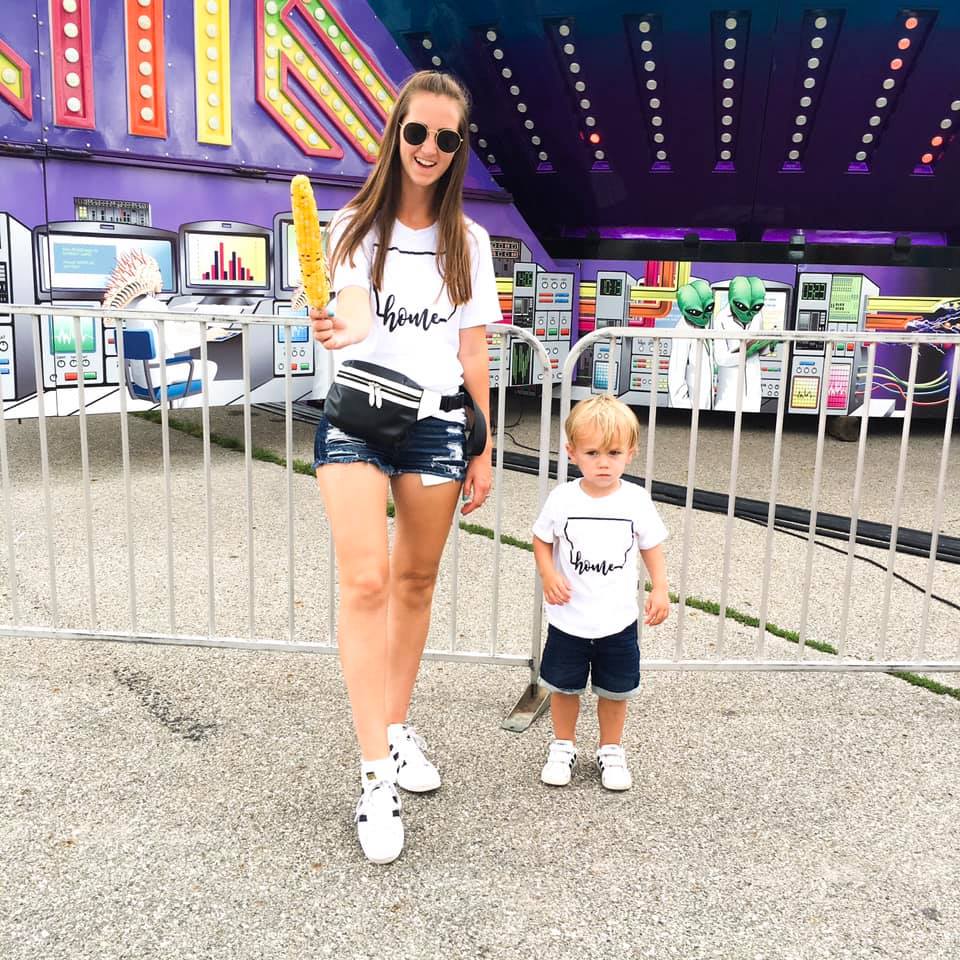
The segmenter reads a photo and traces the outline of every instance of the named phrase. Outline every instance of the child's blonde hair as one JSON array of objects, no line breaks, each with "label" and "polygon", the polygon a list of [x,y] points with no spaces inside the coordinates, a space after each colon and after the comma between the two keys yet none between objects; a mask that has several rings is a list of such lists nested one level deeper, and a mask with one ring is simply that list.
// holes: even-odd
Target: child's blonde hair
[{"label": "child's blonde hair", "polygon": [[625,445],[627,449],[635,448],[638,443],[640,427],[636,416],[626,404],[611,395],[602,394],[577,403],[568,416],[565,423],[565,432],[568,442],[575,446],[578,438],[591,429],[599,432],[602,448],[609,448],[618,442]]}]

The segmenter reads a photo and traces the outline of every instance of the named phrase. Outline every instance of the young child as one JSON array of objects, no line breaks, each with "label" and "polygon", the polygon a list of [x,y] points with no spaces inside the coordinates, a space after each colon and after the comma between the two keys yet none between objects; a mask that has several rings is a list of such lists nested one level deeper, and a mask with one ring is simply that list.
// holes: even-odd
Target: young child
[{"label": "young child", "polygon": [[542,582],[549,627],[541,668],[541,683],[551,691],[551,712],[555,737],[540,777],[545,784],[567,786],[577,757],[575,727],[589,674],[598,700],[600,745],[595,757],[605,789],[628,790],[632,782],[621,741],[627,701],[639,692],[637,557],[639,551],[653,585],[644,607],[644,624],[659,625],[670,613],[664,554],[660,545],[668,534],[644,487],[620,479],[636,450],[640,425],[630,408],[610,395],[598,395],[576,405],[565,422],[568,458],[579,467],[583,477],[553,489],[534,525],[534,555]]}]

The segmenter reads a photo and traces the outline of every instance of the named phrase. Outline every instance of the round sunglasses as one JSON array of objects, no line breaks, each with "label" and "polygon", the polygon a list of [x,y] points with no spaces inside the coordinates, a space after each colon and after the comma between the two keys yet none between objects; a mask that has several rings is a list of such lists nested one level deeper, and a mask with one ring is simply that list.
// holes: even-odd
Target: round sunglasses
[{"label": "round sunglasses", "polygon": [[410,146],[418,146],[424,143],[429,132],[434,132],[436,144],[439,150],[448,154],[455,154],[464,140],[457,131],[445,127],[435,131],[430,131],[425,124],[415,121],[407,121],[400,127],[404,139]]}]

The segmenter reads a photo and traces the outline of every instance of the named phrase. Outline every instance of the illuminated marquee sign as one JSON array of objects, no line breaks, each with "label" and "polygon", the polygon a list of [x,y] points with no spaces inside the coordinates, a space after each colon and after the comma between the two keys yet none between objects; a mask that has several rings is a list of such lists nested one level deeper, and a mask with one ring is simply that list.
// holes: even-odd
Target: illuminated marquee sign
[{"label": "illuminated marquee sign", "polygon": [[[339,158],[344,153],[329,131],[318,122],[312,110],[297,94],[291,81],[296,81],[314,107],[326,115],[342,135],[367,162],[375,162],[379,150],[382,125],[395,101],[396,91],[367,55],[362,45],[335,11],[320,0],[257,0],[257,101],[306,155]],[[325,47],[355,84],[378,119],[376,124],[370,122],[347,91],[316,55],[315,45]],[[313,34],[309,39],[300,25]]]},{"label": "illuminated marquee sign", "polygon": [[28,64],[0,39],[0,97],[6,100],[28,120],[32,120],[31,75]]},{"label": "illuminated marquee sign", "polygon": [[230,62],[230,0],[195,0],[195,49],[197,142],[229,145],[232,141]]},{"label": "illuminated marquee sign", "polygon": [[50,0],[50,19],[51,63],[53,81],[54,123],[59,126],[95,129],[94,89],[91,44],[92,38],[90,0]]},{"label": "illuminated marquee sign", "polygon": [[[127,136],[176,141],[177,150],[185,137],[169,129],[174,122],[168,112],[170,59],[177,59],[185,41],[192,46],[195,126],[189,140],[233,148],[231,76],[245,88],[254,87],[256,99],[235,107],[247,125],[260,107],[303,156],[342,160],[348,145],[364,163],[374,163],[380,152],[383,126],[396,101],[397,89],[330,0],[247,0],[232,6],[243,11],[239,29],[244,40],[253,33],[255,58],[231,65],[231,43],[237,45],[237,22],[231,23],[231,0],[123,0],[124,87],[101,91],[101,108],[124,110]],[[37,9],[49,2],[50,91],[44,123],[56,127],[96,131],[103,148],[116,151],[121,146],[111,136],[116,125],[105,121],[98,129],[95,114],[94,30],[97,56],[115,57],[115,37],[108,22],[91,18],[109,16],[90,0],[37,0]],[[0,41],[0,97],[30,121],[34,116],[35,85],[31,73],[37,66],[14,49],[21,41]],[[177,83],[190,82],[181,72]],[[249,136],[240,148],[249,148]]]},{"label": "illuminated marquee sign", "polygon": [[131,134],[165,139],[167,135],[164,53],[164,0],[125,0],[125,30],[127,65],[127,93],[128,129]]}]

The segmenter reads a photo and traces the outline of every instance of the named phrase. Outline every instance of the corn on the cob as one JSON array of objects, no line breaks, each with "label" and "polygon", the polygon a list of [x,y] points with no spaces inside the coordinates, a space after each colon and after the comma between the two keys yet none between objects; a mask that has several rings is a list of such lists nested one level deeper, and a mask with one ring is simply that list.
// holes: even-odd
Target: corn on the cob
[{"label": "corn on the cob", "polygon": [[329,283],[325,266],[318,215],[314,194],[309,179],[303,175],[296,175],[291,182],[291,197],[294,225],[303,285],[308,305],[320,309],[325,308],[329,300]]}]

